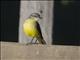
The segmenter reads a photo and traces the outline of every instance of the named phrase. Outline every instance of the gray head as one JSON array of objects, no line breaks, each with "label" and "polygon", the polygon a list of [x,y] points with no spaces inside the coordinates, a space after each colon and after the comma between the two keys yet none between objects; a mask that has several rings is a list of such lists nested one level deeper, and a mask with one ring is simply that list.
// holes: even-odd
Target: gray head
[{"label": "gray head", "polygon": [[33,13],[29,16],[31,17],[35,17],[41,19],[42,19],[42,18],[39,13]]}]

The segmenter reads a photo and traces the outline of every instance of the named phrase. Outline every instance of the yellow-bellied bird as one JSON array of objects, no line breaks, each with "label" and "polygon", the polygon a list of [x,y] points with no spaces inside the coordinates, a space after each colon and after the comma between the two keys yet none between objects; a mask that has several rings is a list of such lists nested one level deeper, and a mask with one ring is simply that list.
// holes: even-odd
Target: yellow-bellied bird
[{"label": "yellow-bellied bird", "polygon": [[27,20],[26,19],[23,25],[23,30],[26,35],[32,37],[32,39],[30,43],[32,43],[33,39],[36,38],[35,44],[37,40],[40,44],[46,44],[45,40],[43,38],[40,26],[38,22],[39,19],[40,21],[41,17],[39,13],[32,13]]}]

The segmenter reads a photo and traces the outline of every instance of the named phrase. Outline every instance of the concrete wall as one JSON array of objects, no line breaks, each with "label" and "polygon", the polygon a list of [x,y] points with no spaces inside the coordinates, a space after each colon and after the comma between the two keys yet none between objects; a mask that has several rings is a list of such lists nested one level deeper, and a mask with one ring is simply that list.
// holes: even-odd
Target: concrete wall
[{"label": "concrete wall", "polygon": [[1,48],[1,57],[0,55],[1,59],[2,60],[80,60],[80,46],[66,46],[52,45],[42,45],[38,44],[37,46],[37,44],[33,45],[27,45],[20,43],[22,44],[18,43],[4,42],[0,42]]},{"label": "concrete wall", "polygon": [[41,27],[42,33],[43,36],[47,43],[47,44],[51,44],[52,40],[52,35],[51,37],[52,33],[52,23],[53,19],[52,21],[53,15],[52,16],[53,12],[53,1],[21,1],[20,5],[21,3],[20,13],[20,17],[19,30],[19,43],[26,43],[30,41],[32,39],[29,37],[24,35],[26,34],[23,33],[22,26],[24,21],[28,18],[30,14],[36,12],[40,13],[40,9],[41,10],[44,12],[41,14],[43,17],[43,19],[39,21]]}]

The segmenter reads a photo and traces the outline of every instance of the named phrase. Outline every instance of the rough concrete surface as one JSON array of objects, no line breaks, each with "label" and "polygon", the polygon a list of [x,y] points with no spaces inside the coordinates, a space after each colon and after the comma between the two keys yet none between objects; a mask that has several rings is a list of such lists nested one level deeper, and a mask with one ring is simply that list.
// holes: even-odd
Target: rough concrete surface
[{"label": "rough concrete surface", "polygon": [[1,60],[80,60],[80,46],[65,46],[59,45],[61,46],[57,45],[45,45],[37,44],[27,45],[18,43],[6,42],[0,42],[1,48]]}]

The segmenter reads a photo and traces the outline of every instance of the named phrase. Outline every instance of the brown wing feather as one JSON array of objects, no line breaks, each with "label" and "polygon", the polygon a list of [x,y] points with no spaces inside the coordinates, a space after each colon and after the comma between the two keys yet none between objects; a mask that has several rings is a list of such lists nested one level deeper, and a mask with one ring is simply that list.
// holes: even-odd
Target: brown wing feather
[{"label": "brown wing feather", "polygon": [[46,44],[45,40],[43,38],[40,26],[38,22],[36,20],[36,27],[39,33],[39,37],[37,37],[38,41],[42,44]]}]

